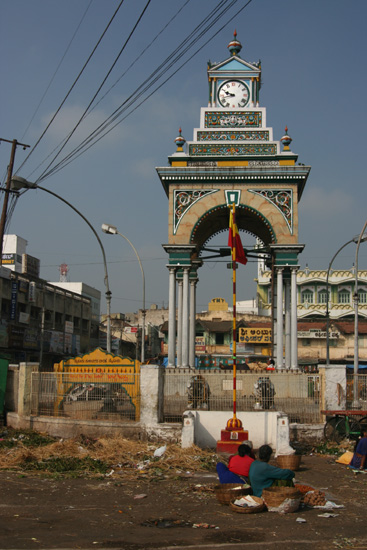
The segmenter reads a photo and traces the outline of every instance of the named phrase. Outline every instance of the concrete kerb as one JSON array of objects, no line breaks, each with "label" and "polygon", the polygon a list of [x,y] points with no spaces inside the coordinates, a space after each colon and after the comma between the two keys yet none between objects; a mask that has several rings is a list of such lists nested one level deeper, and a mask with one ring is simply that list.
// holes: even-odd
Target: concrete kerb
[{"label": "concrete kerb", "polygon": [[40,416],[21,416],[14,412],[7,412],[7,425],[15,429],[31,429],[43,433],[47,433],[54,437],[67,439],[77,437],[81,435],[92,438],[107,436],[118,435],[135,440],[148,441],[165,441],[175,443],[181,443],[182,424],[159,424],[146,426],[139,422],[123,422],[92,420],[79,420],[63,418]]}]

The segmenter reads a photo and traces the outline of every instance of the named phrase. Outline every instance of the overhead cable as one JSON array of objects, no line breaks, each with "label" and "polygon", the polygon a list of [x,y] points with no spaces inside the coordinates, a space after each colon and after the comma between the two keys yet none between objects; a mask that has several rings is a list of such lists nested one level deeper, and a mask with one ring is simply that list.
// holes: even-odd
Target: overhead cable
[{"label": "overhead cable", "polygon": [[[174,76],[203,49],[200,47],[158,86],[122,118],[107,130],[108,127],[115,121],[129,108],[152,86],[152,82],[156,83],[160,77],[164,75],[182,56],[178,55],[176,60],[171,63],[168,68],[164,69],[160,74],[150,81],[158,69],[155,71],[122,103],[106,121],[99,126],[78,146],[53,168],[48,173],[44,174],[43,179],[47,178],[52,174],[57,172],[80,156],[94,145],[114,129],[151,97]],[[250,4],[254,0],[248,0],[246,4],[239,9],[227,22],[208,39],[207,43],[213,40],[220,31],[221,31]],[[208,30],[202,32],[198,38],[194,39],[192,43],[185,51],[185,52],[203,36]],[[145,84],[145,88],[137,94],[137,91]],[[234,0],[230,7],[232,7],[238,0]],[[210,25],[210,29],[214,25]],[[164,64],[163,62],[160,67]]]},{"label": "overhead cable", "polygon": [[35,117],[38,112],[41,105],[59,70],[73,42],[82,24],[91,5],[94,0],[90,0],[90,1],[80,21],[77,26],[77,27],[72,37],[67,46],[65,51],[52,76],[49,83],[46,88],[32,116],[23,134],[22,141],[29,129]]},{"label": "overhead cable", "polygon": [[118,6],[110,20],[96,44],[93,49],[87,60],[84,64],[76,79],[74,81],[68,92],[43,132],[23,162],[18,169],[17,172],[19,172],[31,155],[35,150],[60,111],[78,81],[89,63],[100,44],[118,12],[121,6],[125,0],[121,0]]},{"label": "overhead cable", "polygon": [[148,7],[152,0],[148,0],[145,6],[128,37],[103,80],[80,118],[74,128],[70,133],[61,148],[46,168],[39,178],[37,178],[36,182],[41,182],[44,178],[42,177],[52,165],[53,163],[60,154],[77,129],[89,110],[95,99],[105,83],[123,52],[126,46],[130,40],[140,22],[144,15]]},{"label": "overhead cable", "polygon": [[[176,64],[181,57],[211,29],[214,25],[238,0],[232,0],[217,16],[216,13],[228,0],[223,0],[190,34],[143,82],[115,111],[71,152],[48,172],[44,172],[38,181],[44,180],[52,174],[58,171],[65,165],[69,164],[76,154],[76,158],[95,143],[96,143],[110,131],[117,126],[118,122],[111,129],[103,134],[99,139],[95,138],[116,120],[129,108],[155,83],[171,68]],[[201,50],[201,47],[167,79],[132,110],[130,114],[133,112],[164,84],[169,80]],[[243,7],[223,26],[211,37],[209,41],[213,39],[219,31],[223,29],[244,7]],[[195,34],[209,21],[207,25],[196,37]],[[126,119],[128,115],[119,122]],[[249,0],[247,5],[253,0]],[[211,21],[215,14],[216,17]],[[95,142],[91,143],[94,138]]]}]

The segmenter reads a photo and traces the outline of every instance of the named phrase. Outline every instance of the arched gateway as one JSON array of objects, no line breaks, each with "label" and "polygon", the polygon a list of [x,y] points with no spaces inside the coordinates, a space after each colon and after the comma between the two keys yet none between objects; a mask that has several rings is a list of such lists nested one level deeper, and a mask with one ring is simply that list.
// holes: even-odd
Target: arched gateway
[{"label": "arched gateway", "polygon": [[[249,63],[240,58],[241,45],[234,34],[234,40],[228,46],[231,56],[223,62],[214,65],[208,64],[209,100],[208,107],[201,108],[200,128],[194,130],[193,141],[186,143],[180,132],[176,140],[177,150],[169,159],[169,166],[156,168],[169,201],[168,235],[170,241],[163,246],[169,256],[169,322],[168,365],[174,367],[177,347],[177,367],[193,367],[195,359],[195,322],[197,274],[202,262],[200,256],[206,242],[214,235],[229,228],[229,204],[235,204],[237,227],[259,237],[263,244],[261,251],[269,256],[268,264],[273,269],[273,344],[277,367],[283,368],[283,349],[286,368],[297,369],[297,294],[296,275],[298,268],[298,255],[305,246],[298,243],[298,205],[311,167],[296,163],[298,156],[290,150],[291,139],[286,132],[280,141],[273,141],[273,129],[266,126],[266,108],[258,106],[261,83],[261,63]],[[178,306],[178,315],[176,323],[176,306]]]}]

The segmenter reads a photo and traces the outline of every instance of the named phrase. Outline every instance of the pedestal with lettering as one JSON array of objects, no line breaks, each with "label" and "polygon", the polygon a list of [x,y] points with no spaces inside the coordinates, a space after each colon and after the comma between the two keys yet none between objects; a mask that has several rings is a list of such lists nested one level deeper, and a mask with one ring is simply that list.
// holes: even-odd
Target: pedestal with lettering
[{"label": "pedestal with lettering", "polygon": [[248,440],[248,431],[243,429],[242,423],[238,418],[233,418],[228,421],[225,429],[221,430],[221,437],[220,441],[217,441],[217,445],[216,449],[218,453],[236,454],[239,446],[243,443]]}]

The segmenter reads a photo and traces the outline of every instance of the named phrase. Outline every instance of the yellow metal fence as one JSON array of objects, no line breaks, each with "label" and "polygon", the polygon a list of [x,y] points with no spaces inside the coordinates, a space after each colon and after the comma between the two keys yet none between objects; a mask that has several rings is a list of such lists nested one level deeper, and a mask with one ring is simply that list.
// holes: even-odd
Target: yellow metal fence
[{"label": "yellow metal fence", "polygon": [[63,372],[46,373],[32,373],[31,402],[31,413],[34,415],[62,417],[84,420],[88,419],[117,421],[124,420],[140,421],[140,373],[125,373],[87,372],[83,373]]}]

